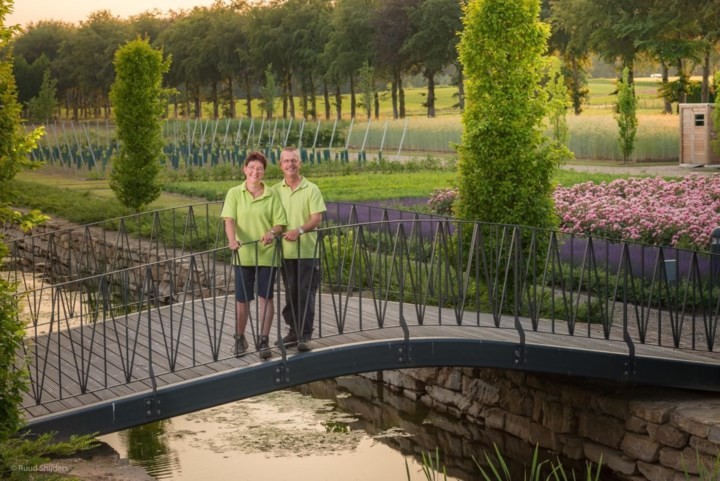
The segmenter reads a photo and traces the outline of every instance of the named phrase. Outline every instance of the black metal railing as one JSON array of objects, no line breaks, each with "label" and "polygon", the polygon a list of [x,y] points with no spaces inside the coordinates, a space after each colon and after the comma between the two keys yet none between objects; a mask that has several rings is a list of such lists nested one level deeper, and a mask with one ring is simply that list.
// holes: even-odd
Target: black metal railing
[{"label": "black metal railing", "polygon": [[[325,226],[319,230],[316,251],[320,263],[321,283],[316,309],[315,337],[397,327],[408,340],[415,326],[481,327],[516,331],[522,344],[530,331],[623,343],[632,357],[637,345],[646,344],[674,350],[716,352],[720,294],[717,255],[605,240],[519,226],[476,223],[379,208],[362,215],[363,207],[349,205],[347,213],[333,217],[331,207]],[[183,209],[167,210],[91,226],[13,239],[5,267],[18,283],[22,318],[27,327],[26,342],[18,360],[29,368],[32,403],[40,404],[135,382],[153,381],[158,376],[212,363],[234,356],[228,348],[234,328],[234,277],[217,203]],[[281,305],[284,287],[277,276],[275,338],[282,335]],[[250,320],[252,338],[259,330],[257,305]],[[289,353],[280,346],[278,354],[284,359]]]}]

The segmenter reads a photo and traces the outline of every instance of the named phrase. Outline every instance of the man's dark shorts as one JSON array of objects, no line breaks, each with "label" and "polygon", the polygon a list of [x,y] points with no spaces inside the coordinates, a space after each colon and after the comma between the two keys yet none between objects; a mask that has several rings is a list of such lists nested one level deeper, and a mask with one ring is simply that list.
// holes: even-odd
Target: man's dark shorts
[{"label": "man's dark shorts", "polygon": [[274,281],[276,271],[276,267],[258,266],[249,267],[245,266],[235,266],[235,294],[237,302],[248,302],[254,300],[254,284],[257,277],[257,291],[259,296],[268,299],[273,299]]}]

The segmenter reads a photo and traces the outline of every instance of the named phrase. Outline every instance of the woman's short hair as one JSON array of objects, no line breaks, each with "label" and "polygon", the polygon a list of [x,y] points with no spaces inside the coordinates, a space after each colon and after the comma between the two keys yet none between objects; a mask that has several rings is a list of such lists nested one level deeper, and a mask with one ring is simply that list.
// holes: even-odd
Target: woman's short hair
[{"label": "woman's short hair", "polygon": [[254,161],[258,161],[262,163],[263,168],[267,168],[267,160],[265,156],[262,152],[257,151],[253,151],[248,154],[244,162],[244,166],[247,167],[250,162]]}]

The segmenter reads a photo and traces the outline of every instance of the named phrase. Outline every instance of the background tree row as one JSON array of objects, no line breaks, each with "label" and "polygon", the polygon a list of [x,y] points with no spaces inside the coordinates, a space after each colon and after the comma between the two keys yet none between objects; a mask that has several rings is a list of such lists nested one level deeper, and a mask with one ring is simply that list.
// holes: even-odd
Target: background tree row
[{"label": "background tree row", "polygon": [[[251,99],[260,97],[268,69],[274,76],[282,106],[276,111],[284,117],[325,118],[355,116],[359,107],[377,117],[380,92],[390,91],[394,118],[404,117],[404,80],[410,75],[422,75],[427,85],[427,116],[435,116],[434,82],[440,72],[450,72],[458,88],[458,109],[463,109],[462,71],[456,50],[465,0],[278,0],[259,5],[236,0],[163,15],[154,10],[124,20],[106,11],[96,11],[78,25],[48,20],[33,24],[15,38],[15,73],[19,87],[19,99],[24,105],[53,89],[64,114],[74,119],[109,116],[109,93],[113,78],[112,58],[118,47],[140,35],[173,59],[166,86],[177,90],[171,101],[170,116],[201,117],[203,101],[212,103],[212,117],[258,116],[252,109]],[[641,58],[661,64],[667,111],[672,102],[683,101],[690,87],[689,72],[696,65],[703,65],[702,101],[709,101],[711,60],[720,36],[720,0],[697,3],[690,0],[542,0],[541,17],[551,25],[550,51],[562,58],[566,83],[571,93],[575,112],[580,113],[587,98],[586,78],[592,53],[618,66],[618,72],[627,66],[631,83],[634,66]],[[323,95],[324,112],[318,112],[318,97]],[[343,93],[348,94],[350,105],[343,105]],[[670,83],[671,71],[679,78]],[[235,111],[240,99],[243,111]]]}]

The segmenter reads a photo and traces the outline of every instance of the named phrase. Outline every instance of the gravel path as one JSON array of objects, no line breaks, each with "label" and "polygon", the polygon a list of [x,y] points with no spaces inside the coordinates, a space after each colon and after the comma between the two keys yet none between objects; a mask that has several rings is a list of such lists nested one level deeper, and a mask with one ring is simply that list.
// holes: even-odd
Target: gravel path
[{"label": "gravel path", "polygon": [[670,177],[674,176],[681,177],[693,174],[716,174],[720,172],[720,165],[707,166],[686,164],[683,165],[677,164],[646,165],[642,164],[627,164],[605,165],[581,164],[565,164],[561,168],[567,170],[573,170],[579,172],[606,173],[617,174],[644,175]]}]

